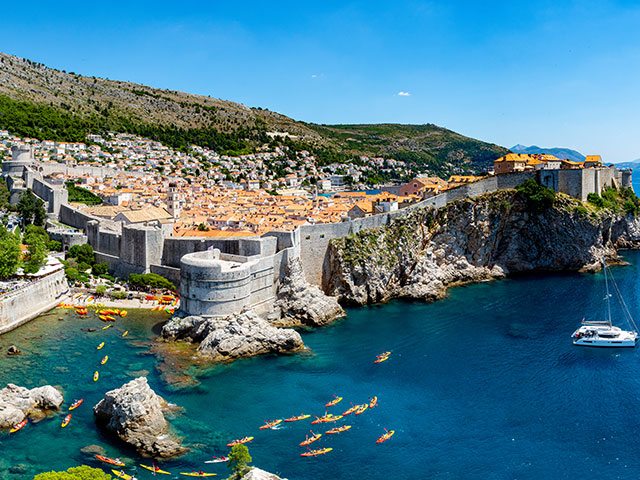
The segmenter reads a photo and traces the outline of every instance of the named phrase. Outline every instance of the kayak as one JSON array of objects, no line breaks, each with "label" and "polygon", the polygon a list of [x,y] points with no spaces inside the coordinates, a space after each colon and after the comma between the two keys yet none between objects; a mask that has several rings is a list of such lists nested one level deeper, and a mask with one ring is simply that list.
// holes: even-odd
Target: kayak
[{"label": "kayak", "polygon": [[105,343],[103,342],[102,342],[97,346],[97,350],[99,350],[103,348]]},{"label": "kayak", "polygon": [[14,433],[20,430],[28,423],[28,419],[25,418],[24,420],[14,426],[10,431],[10,433]]},{"label": "kayak", "polygon": [[183,473],[181,472],[180,474],[185,476],[204,477],[214,476],[218,474],[215,473],[195,472],[189,473]]},{"label": "kayak", "polygon": [[391,352],[390,351],[387,351],[383,352],[381,354],[377,355],[378,358],[385,357],[386,357],[390,356]]},{"label": "kayak", "polygon": [[61,428],[65,428],[69,423],[71,420],[72,415],[70,414],[68,414],[63,420],[62,425],[61,423]]},{"label": "kayak", "polygon": [[317,417],[316,420],[315,420],[310,423],[314,424],[321,423],[334,422],[342,418],[344,416],[340,415],[336,416],[332,414],[326,414],[325,416],[321,417]]},{"label": "kayak", "polygon": [[126,310],[122,310],[119,312],[119,316],[121,317],[125,317],[127,315],[127,311]]},{"label": "kayak", "polygon": [[94,382],[98,380],[99,378],[99,372],[97,371],[95,371],[93,377]]},{"label": "kayak", "polygon": [[378,401],[377,398],[377,396],[374,396],[371,400],[369,404],[369,408],[372,408],[376,406]]},{"label": "kayak", "polygon": [[343,432],[348,430],[352,427],[349,425],[344,425],[341,427],[336,427],[330,430],[325,432],[327,434],[335,434]]},{"label": "kayak", "polygon": [[222,456],[224,457],[213,457],[213,459],[208,461],[203,462],[206,463],[211,464],[214,463],[218,463],[227,462],[229,459],[229,457]]},{"label": "kayak", "polygon": [[112,316],[107,316],[109,315],[105,316],[106,320],[114,322],[115,320],[116,319]]},{"label": "kayak", "polygon": [[102,327],[102,330],[104,330],[108,329],[112,327],[112,324],[110,324],[104,327]]},{"label": "kayak", "polygon": [[324,406],[326,407],[330,407],[335,405],[342,401],[343,397],[339,397],[333,396],[335,397],[334,400],[331,401]]},{"label": "kayak", "polygon": [[375,364],[381,363],[385,361],[390,357],[388,356],[382,356],[384,357],[380,357],[375,360],[374,363]]},{"label": "kayak", "polygon": [[109,359],[108,355],[104,355],[106,356],[101,360],[101,365],[104,365],[108,360]]},{"label": "kayak", "polygon": [[313,434],[310,438],[308,435],[304,442],[303,440],[299,445],[301,446],[305,446],[310,444],[318,440],[322,435],[323,434],[314,434],[311,432]]},{"label": "kayak", "polygon": [[125,480],[137,480],[136,477],[129,475],[122,471],[119,471],[112,469],[113,474],[120,478],[124,479]]},{"label": "kayak", "polygon": [[128,334],[129,333],[128,330],[126,331],[122,334],[122,337],[126,337]]},{"label": "kayak", "polygon": [[300,416],[296,416],[283,420],[286,422],[293,422],[302,420],[306,419],[310,417],[310,415],[306,415],[302,414]]},{"label": "kayak", "polygon": [[333,450],[332,448],[321,448],[323,449],[311,450],[309,451],[301,454],[301,456],[306,457],[310,457],[319,455],[323,455]]},{"label": "kayak", "polygon": [[99,314],[99,319],[104,322],[108,321],[107,320],[106,316],[101,314]]},{"label": "kayak", "polygon": [[360,405],[353,405],[353,406],[343,413],[343,416],[349,415],[357,410],[362,406]]},{"label": "kayak", "polygon": [[282,423],[282,420],[280,419],[269,422],[265,422],[265,425],[264,425],[258,428],[261,430],[268,429],[270,429]]},{"label": "kayak", "polygon": [[382,443],[389,439],[394,435],[395,431],[393,430],[389,431],[388,431],[383,435],[377,439],[376,443]]},{"label": "kayak", "polygon": [[227,444],[228,447],[232,447],[238,445],[248,443],[252,441],[254,437],[243,437],[245,438],[235,440]]},{"label": "kayak", "polygon": [[80,399],[76,401],[72,403],[73,404],[69,407],[69,411],[71,411],[78,407],[79,406],[83,403],[83,399]]},{"label": "kayak", "polygon": [[155,473],[170,475],[170,472],[165,471],[160,469],[159,467],[153,466],[149,466],[142,464],[140,464],[141,467],[146,469]]},{"label": "kayak", "polygon": [[94,455],[97,459],[106,463],[118,466],[124,466],[124,464],[121,460],[117,459],[111,459],[111,458],[100,455]]},{"label": "kayak", "polygon": [[359,415],[365,412],[369,407],[369,405],[367,404],[363,404],[355,413],[355,415]]}]

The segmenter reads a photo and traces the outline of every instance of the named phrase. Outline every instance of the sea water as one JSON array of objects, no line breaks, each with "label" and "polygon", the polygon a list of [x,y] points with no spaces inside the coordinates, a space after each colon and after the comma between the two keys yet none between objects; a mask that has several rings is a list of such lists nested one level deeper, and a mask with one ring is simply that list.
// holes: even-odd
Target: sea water
[{"label": "sea water", "polygon": [[[573,346],[570,336],[582,319],[604,318],[604,277],[600,273],[527,276],[451,289],[449,298],[430,304],[399,302],[348,310],[347,318],[330,327],[301,332],[312,352],[287,356],[264,356],[200,371],[195,385],[178,389],[165,383],[158,372],[159,359],[148,351],[166,315],[135,311],[105,331],[97,319],[80,319],[74,312],[55,310],[0,338],[0,384],[13,383],[31,388],[45,384],[57,385],[65,394],[65,408],[76,398],[85,398],[66,429],[59,428],[65,410],[29,425],[16,434],[0,433],[0,478],[26,479],[41,471],[60,470],[83,463],[109,470],[82,447],[99,445],[108,456],[126,460],[125,471],[145,480],[153,475],[135,465],[152,463],[95,427],[91,409],[107,391],[144,374],[154,391],[185,410],[169,421],[191,453],[160,465],[175,474],[199,470],[227,475],[226,464],[207,465],[204,461],[227,453],[226,442],[245,436],[256,437],[248,446],[255,465],[290,479],[512,479],[637,478],[640,474],[640,351],[636,349],[593,349]],[[301,414],[322,415],[326,410],[339,415],[353,403],[362,404],[377,395],[379,405],[358,416],[350,415],[337,423],[353,425],[349,432],[323,436],[312,448],[333,447],[325,457],[301,458],[305,448],[298,445],[310,431],[323,433],[334,424],[310,425],[310,420],[282,424],[278,430],[258,430],[263,421]],[[631,265],[611,269],[633,314],[640,320],[640,252],[624,252]],[[10,343],[18,345],[24,354],[10,358],[3,356]],[[387,362],[374,364],[375,356],[386,349],[393,352]],[[375,444],[386,428],[397,432],[388,442]],[[324,408],[335,394],[345,398],[336,407]],[[97,369],[101,374],[97,383],[91,378]],[[100,366],[102,356],[109,355],[109,362]],[[104,340],[104,349],[95,349]]]}]

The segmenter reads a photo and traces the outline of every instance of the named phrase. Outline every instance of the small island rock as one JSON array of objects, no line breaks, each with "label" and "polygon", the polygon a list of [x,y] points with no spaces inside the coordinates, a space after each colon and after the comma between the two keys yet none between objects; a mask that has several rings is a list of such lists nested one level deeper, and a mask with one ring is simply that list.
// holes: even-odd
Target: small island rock
[{"label": "small island rock", "polygon": [[253,466],[240,480],[284,480],[276,475],[260,469]]},{"label": "small island rock", "polygon": [[102,400],[93,409],[97,423],[140,451],[155,457],[169,457],[181,454],[187,450],[168,434],[169,427],[163,412],[169,409],[167,402],[155,393],[149,386],[146,378],[141,377],[131,381],[120,388],[107,392]]},{"label": "small island rock", "polygon": [[0,390],[0,429],[10,428],[23,420],[29,415],[39,417],[44,415],[50,410],[57,410],[63,401],[63,396],[58,390],[49,385],[28,390],[29,389],[12,384],[8,384],[4,389]]}]

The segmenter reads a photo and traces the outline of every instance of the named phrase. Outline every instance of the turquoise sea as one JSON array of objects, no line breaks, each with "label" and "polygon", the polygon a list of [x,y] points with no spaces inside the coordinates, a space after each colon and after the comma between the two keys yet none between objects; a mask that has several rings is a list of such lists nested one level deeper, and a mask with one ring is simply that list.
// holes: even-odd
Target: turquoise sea
[{"label": "turquoise sea", "polygon": [[[66,429],[60,429],[63,412],[51,416],[14,434],[0,433],[0,478],[25,480],[37,472],[85,464],[101,466],[91,455],[80,452],[87,445],[100,445],[108,456],[127,459],[127,471],[145,480],[153,475],[135,465],[151,462],[96,429],[91,410],[107,389],[115,388],[138,375],[147,373],[151,386],[169,401],[183,407],[185,412],[170,421],[192,453],[161,464],[174,474],[198,470],[227,474],[225,464],[204,465],[206,459],[227,453],[226,442],[247,435],[256,437],[249,447],[255,465],[290,479],[572,479],[579,478],[636,479],[640,474],[640,351],[596,349],[572,346],[570,335],[583,317],[599,318],[604,314],[602,274],[566,274],[521,277],[453,289],[447,299],[431,304],[397,302],[350,310],[346,319],[330,327],[301,333],[313,353],[288,356],[263,356],[197,372],[198,384],[185,388],[170,387],[159,375],[159,359],[148,351],[165,316],[146,312],[132,312],[107,331],[86,332],[82,328],[103,326],[98,320],[80,319],[73,313],[56,310],[0,338],[0,381],[33,387],[49,383],[63,388],[66,406],[77,397],[85,400]],[[311,428],[309,421],[287,424],[278,430],[257,430],[264,420],[306,413],[320,416],[335,393],[345,399],[329,411],[340,414],[352,403],[362,403],[377,394],[380,404],[359,416],[345,418],[352,430],[338,435],[325,435],[313,446],[334,448],[327,456],[303,459],[299,445]],[[612,269],[633,314],[640,320],[640,252],[625,252],[632,265]],[[15,342],[26,354],[12,359],[3,355],[8,346]],[[394,437],[383,445],[375,442],[385,427],[397,431]],[[374,366],[375,355],[385,350],[393,351],[389,361]],[[91,380],[96,368],[102,373],[98,383]],[[102,368],[98,364],[105,353],[111,358]],[[94,348],[103,340],[106,345],[100,352]],[[126,339],[120,336],[124,329],[131,331]]]}]

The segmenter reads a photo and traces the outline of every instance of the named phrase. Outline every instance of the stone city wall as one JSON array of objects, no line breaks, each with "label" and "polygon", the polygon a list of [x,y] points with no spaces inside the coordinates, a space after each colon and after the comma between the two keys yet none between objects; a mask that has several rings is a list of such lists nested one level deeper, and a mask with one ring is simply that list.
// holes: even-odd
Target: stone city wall
[{"label": "stone city wall", "polygon": [[17,327],[41,314],[53,308],[62,301],[68,291],[68,287],[65,276],[64,271],[61,269],[28,285],[20,290],[8,293],[0,297],[0,334],[4,333]]}]

